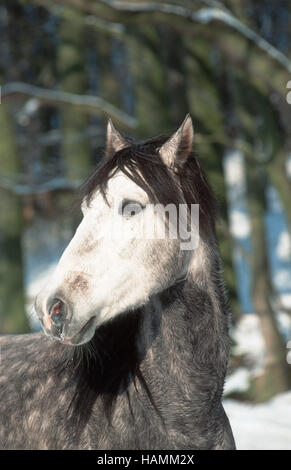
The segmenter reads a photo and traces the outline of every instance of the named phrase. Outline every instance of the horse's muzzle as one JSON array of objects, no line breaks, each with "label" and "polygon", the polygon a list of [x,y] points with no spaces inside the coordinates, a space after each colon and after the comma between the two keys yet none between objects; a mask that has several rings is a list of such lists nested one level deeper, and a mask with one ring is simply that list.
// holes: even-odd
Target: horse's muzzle
[{"label": "horse's muzzle", "polygon": [[56,295],[51,297],[46,301],[41,301],[41,298],[37,299],[35,303],[35,308],[46,335],[52,338],[60,340],[65,344],[76,345],[82,344],[89,341],[92,337],[95,331],[96,323],[96,316],[94,315],[90,317],[87,321],[81,323],[74,321],[72,313],[73,309],[65,299]]}]

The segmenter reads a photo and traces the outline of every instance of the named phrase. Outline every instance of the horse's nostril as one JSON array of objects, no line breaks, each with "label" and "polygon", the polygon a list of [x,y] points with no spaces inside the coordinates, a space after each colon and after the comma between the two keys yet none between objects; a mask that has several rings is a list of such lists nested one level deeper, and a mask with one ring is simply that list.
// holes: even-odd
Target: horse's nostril
[{"label": "horse's nostril", "polygon": [[52,303],[52,305],[49,311],[49,314],[51,318],[52,323],[57,327],[60,327],[65,322],[67,315],[67,309],[65,303],[60,300],[55,298]]}]

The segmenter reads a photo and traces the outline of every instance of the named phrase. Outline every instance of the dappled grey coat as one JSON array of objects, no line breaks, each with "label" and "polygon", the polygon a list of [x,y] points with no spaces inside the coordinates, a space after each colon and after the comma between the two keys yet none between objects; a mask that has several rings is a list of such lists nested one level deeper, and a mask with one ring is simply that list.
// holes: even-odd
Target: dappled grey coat
[{"label": "dappled grey coat", "polygon": [[6,449],[231,449],[235,447],[230,426],[221,402],[229,352],[228,323],[229,317],[225,298],[215,234],[215,201],[196,157],[190,153],[185,164],[170,176],[169,170],[159,159],[159,150],[167,139],[158,138],[142,143],[132,143],[116,152],[97,169],[86,184],[85,193],[90,196],[96,187],[106,190],[106,182],[115,169],[130,172],[133,178],[160,201],[179,203],[180,186],[187,204],[200,204],[200,242],[187,274],[151,296],[146,304],[132,311],[122,312],[112,320],[98,327],[90,342],[80,346],[68,346],[57,340],[51,340],[42,333],[1,337],[0,412],[0,448]]}]

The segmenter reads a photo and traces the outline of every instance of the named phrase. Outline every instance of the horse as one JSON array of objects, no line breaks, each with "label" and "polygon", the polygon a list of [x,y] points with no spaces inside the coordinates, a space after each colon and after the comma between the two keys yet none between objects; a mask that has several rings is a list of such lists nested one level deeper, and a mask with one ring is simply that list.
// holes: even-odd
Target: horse
[{"label": "horse", "polygon": [[[1,449],[113,449],[166,450],[235,449],[233,434],[222,404],[222,396],[229,355],[229,312],[215,230],[218,205],[197,158],[192,150],[194,134],[191,117],[187,115],[183,123],[171,137],[161,136],[142,141],[136,141],[122,135],[109,119],[107,126],[107,141],[103,158],[81,188],[81,209],[84,217],[60,259],[54,273],[35,300],[35,310],[45,331],[21,335],[3,335],[0,340],[1,352],[0,407],[1,411],[0,442]],[[184,246],[186,238],[180,230],[174,237],[169,230],[173,217],[170,213],[180,208],[188,209],[180,225],[188,228],[188,235],[199,227],[199,240]],[[144,228],[155,227],[153,236],[140,236],[136,228],[141,226],[141,220]],[[190,218],[191,207],[199,206],[198,217]],[[163,237],[156,234],[163,224],[166,228]],[[162,213],[157,210],[157,206],[170,209]],[[114,223],[118,228],[112,236]]]}]

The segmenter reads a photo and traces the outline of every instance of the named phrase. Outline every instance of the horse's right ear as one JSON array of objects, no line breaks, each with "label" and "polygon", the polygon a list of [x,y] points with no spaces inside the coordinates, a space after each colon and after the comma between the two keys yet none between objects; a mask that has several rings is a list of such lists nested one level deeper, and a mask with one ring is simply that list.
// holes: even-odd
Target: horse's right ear
[{"label": "horse's right ear", "polygon": [[113,124],[111,119],[109,118],[107,125],[107,135],[106,152],[105,152],[107,157],[111,157],[113,155],[118,151],[128,146],[129,144],[126,140],[115,128]]}]

